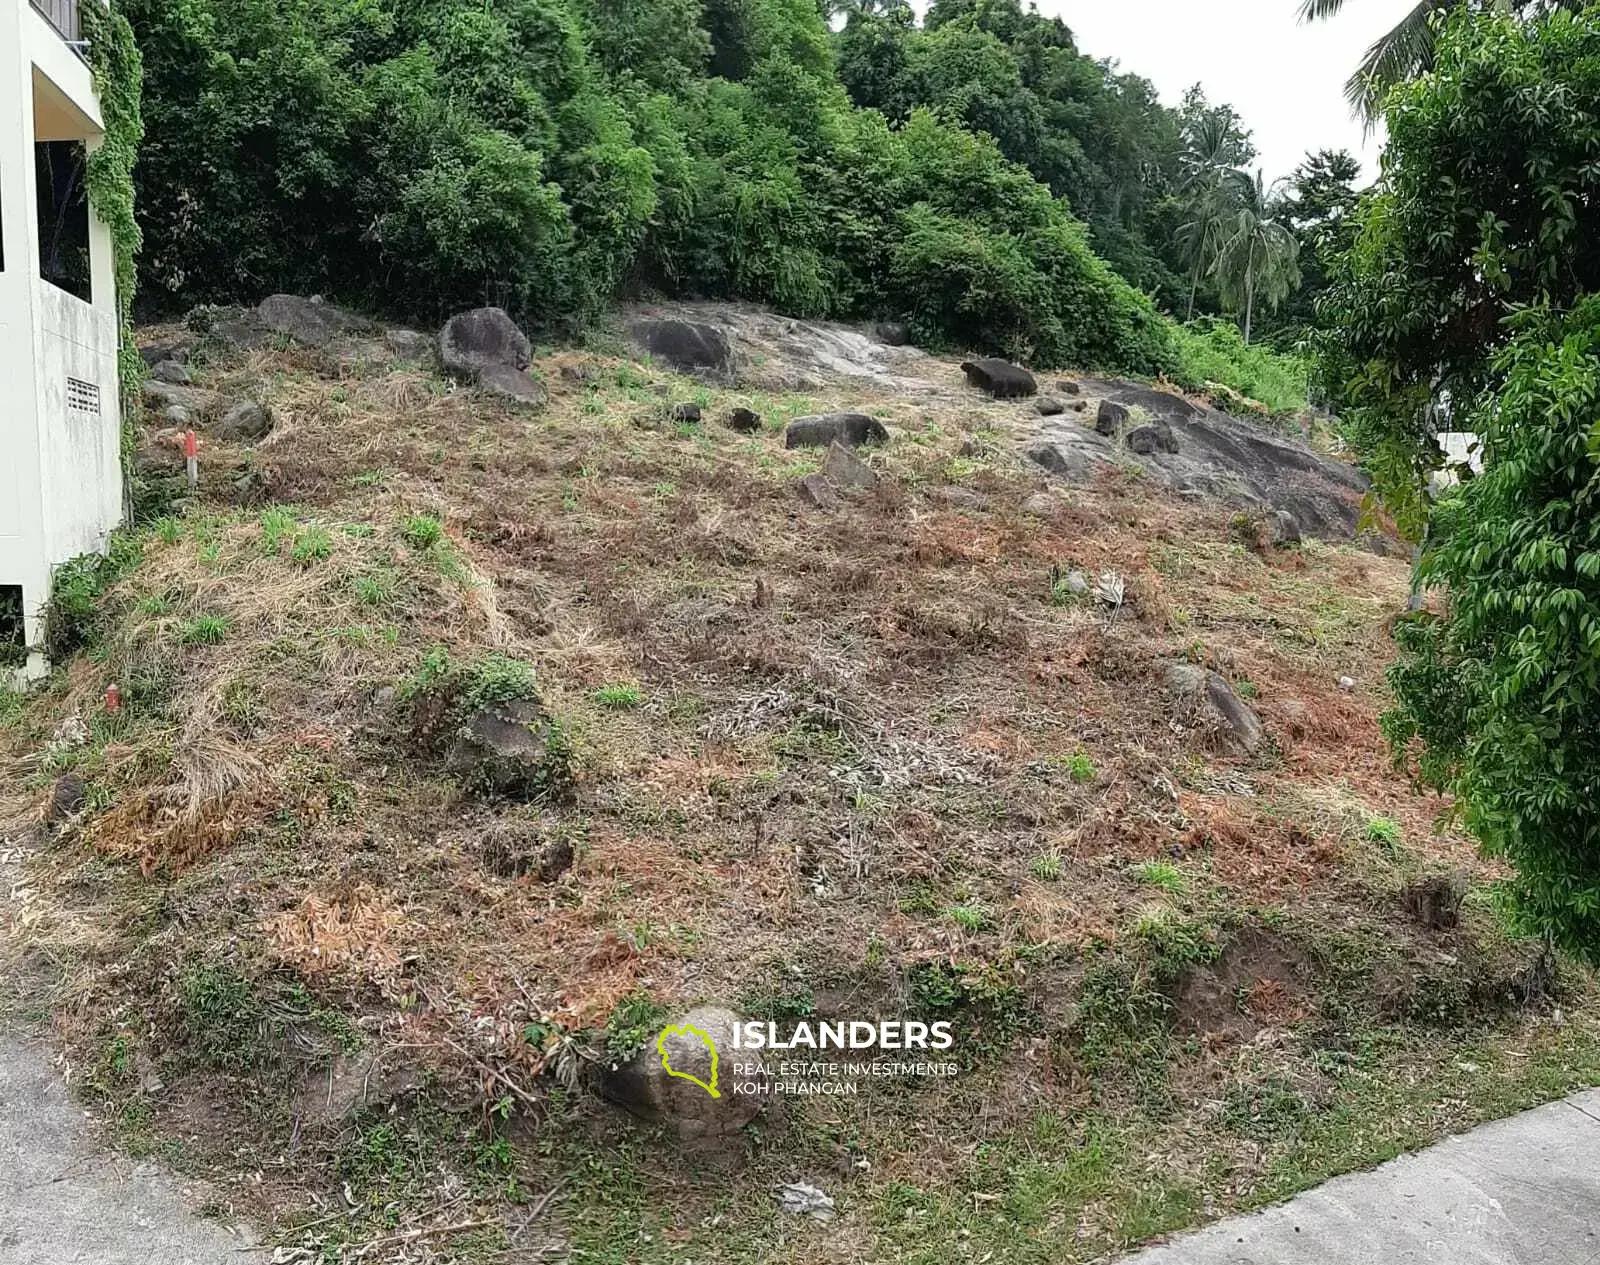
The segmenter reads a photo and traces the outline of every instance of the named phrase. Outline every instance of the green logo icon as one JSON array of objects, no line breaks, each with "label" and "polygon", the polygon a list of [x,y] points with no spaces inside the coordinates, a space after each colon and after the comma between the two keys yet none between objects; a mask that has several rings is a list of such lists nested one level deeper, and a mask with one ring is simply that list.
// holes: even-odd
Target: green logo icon
[{"label": "green logo icon", "polygon": [[[721,1097],[717,1084],[718,1054],[715,1044],[705,1032],[693,1026],[670,1026],[662,1030],[656,1043],[663,1070],[670,1076],[686,1079],[704,1089],[714,1099]],[[709,1083],[687,1072],[673,1068],[667,1045],[669,1037],[693,1037],[698,1039],[709,1053]]]}]

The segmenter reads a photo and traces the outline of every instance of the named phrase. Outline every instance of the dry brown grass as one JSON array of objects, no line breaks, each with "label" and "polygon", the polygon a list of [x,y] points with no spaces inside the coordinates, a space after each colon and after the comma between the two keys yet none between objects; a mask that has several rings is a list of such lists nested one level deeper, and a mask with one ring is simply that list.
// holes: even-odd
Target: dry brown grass
[{"label": "dry brown grass", "polygon": [[[32,880],[51,897],[29,934],[64,967],[63,1034],[86,1048],[198,960],[225,961],[249,978],[292,977],[426,1064],[478,1076],[460,1049],[531,1078],[550,1054],[519,1039],[527,1021],[592,1029],[636,991],[667,1005],[778,988],[791,962],[813,983],[859,972],[878,953],[898,979],[921,961],[994,961],[1117,941],[1151,897],[1132,867],[1169,859],[1238,908],[1337,908],[1374,881],[1357,842],[1363,813],[1399,821],[1418,866],[1477,866],[1463,838],[1430,832],[1434,811],[1391,767],[1377,728],[1388,614],[1405,602],[1405,563],[1315,542],[1291,558],[1257,555],[1232,540],[1227,509],[1167,499],[1122,474],[1068,493],[1009,455],[1032,414],[951,392],[951,403],[830,387],[801,401],[718,391],[707,417],[746,402],[769,417],[836,406],[880,413],[899,437],[871,460],[886,483],[833,515],[804,510],[786,486],[816,458],[783,450],[780,434],[673,433],[649,388],[620,386],[618,361],[588,357],[606,377],[598,389],[550,377],[551,407],[524,414],[417,373],[292,351],[215,364],[208,386],[266,399],[279,425],[257,450],[206,449],[204,499],[113,593],[105,646],[75,663],[24,725],[2,733],[5,833],[39,819],[57,769],[74,759],[97,795],[82,817],[39,831]],[[578,798],[568,806],[477,803],[416,754],[385,695],[436,645],[465,660],[493,649],[534,664],[546,703],[578,742]],[[1254,762],[1221,758],[1179,721],[1162,685],[1161,663],[1187,656],[1251,686],[1274,747]],[[480,844],[488,831],[565,832],[578,843],[577,863],[554,884],[490,872]],[[269,551],[262,509],[229,510],[230,482],[248,465],[293,509],[290,536]],[[1051,602],[1055,565],[1127,577],[1125,609]],[[1038,1054],[1046,1099],[1068,1107],[1087,1091],[1060,1054]],[[45,733],[74,715],[96,731],[79,757],[40,760]],[[885,1160],[884,1176],[941,1169],[932,1134]],[[107,725],[100,704],[110,681],[148,686],[119,725]],[[448,544],[432,554],[406,543],[405,519],[437,515]],[[957,511],[932,494],[953,480],[984,492],[989,508]],[[1268,988],[1251,1002],[1268,1023],[1301,1013]],[[595,690],[638,681],[639,707],[605,707]],[[981,1133],[1025,1119],[1033,1099],[995,1106]],[[996,456],[958,458],[962,438],[981,425]],[[293,541],[319,531],[327,556],[296,564]],[[976,932],[944,914],[957,903],[987,912]],[[193,639],[201,618],[225,621],[216,645]],[[1075,781],[1068,761],[1081,752],[1094,775]],[[1022,508],[1039,491],[1054,499],[1043,515]],[[1057,858],[1060,878],[1038,877],[1039,857]],[[657,375],[681,399],[694,385]]]}]

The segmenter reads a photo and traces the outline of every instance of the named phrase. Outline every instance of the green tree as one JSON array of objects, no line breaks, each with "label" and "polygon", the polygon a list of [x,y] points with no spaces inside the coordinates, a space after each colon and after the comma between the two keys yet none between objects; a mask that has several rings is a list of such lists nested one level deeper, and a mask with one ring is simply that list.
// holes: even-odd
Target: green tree
[{"label": "green tree", "polygon": [[1278,207],[1279,218],[1288,226],[1298,242],[1301,284],[1279,310],[1268,336],[1277,342],[1302,340],[1318,324],[1318,306],[1330,284],[1331,270],[1335,261],[1349,250],[1355,237],[1355,211],[1360,199],[1355,186],[1361,175],[1360,163],[1346,150],[1310,152],[1285,183],[1286,192]]},{"label": "green tree", "polygon": [[1232,207],[1223,219],[1220,240],[1213,269],[1225,302],[1242,314],[1244,342],[1250,344],[1255,307],[1258,302],[1275,309],[1299,284],[1299,244],[1291,232],[1276,216],[1273,193],[1266,186],[1260,170],[1253,178],[1247,177],[1229,182],[1237,192]]},{"label": "green tree", "polygon": [[[1536,19],[1461,10],[1441,23],[1432,73],[1395,89],[1385,107],[1390,140],[1380,185],[1356,213],[1357,237],[1337,266],[1321,342],[1322,370],[1349,435],[1406,529],[1422,541],[1417,580],[1449,591],[1440,611],[1408,614],[1395,627],[1401,655],[1391,674],[1397,705],[1383,723],[1390,738],[1424,783],[1445,791],[1486,849],[1516,866],[1509,893],[1522,924],[1593,960],[1600,960],[1600,820],[1592,809],[1600,789],[1600,223],[1600,21],[1559,12]],[[1475,430],[1484,441],[1484,472],[1434,502],[1422,494],[1423,480],[1442,460],[1434,435],[1443,411],[1454,429]]]},{"label": "green tree", "polygon": [[1514,337],[1493,362],[1500,385],[1471,419],[1484,444],[1485,470],[1437,506],[1419,572],[1423,584],[1449,588],[1446,614],[1413,613],[1395,628],[1402,656],[1390,675],[1398,706],[1385,719],[1385,731],[1400,753],[1415,756],[1421,781],[1455,798],[1463,820],[1490,853],[1516,867],[1509,891],[1521,925],[1592,961],[1600,961],[1600,696],[1600,359],[1600,298],[1588,297],[1566,316],[1531,308],[1510,322]]},{"label": "green tree", "polygon": [[[1383,178],[1354,216],[1355,240],[1350,250],[1332,261],[1332,283],[1323,302],[1323,333],[1318,335],[1322,385],[1403,531],[1419,539],[1428,517],[1424,488],[1442,460],[1434,436],[1439,429],[1461,429],[1481,393],[1494,389],[1493,354],[1504,340],[1503,319],[1518,308],[1545,303],[1562,310],[1600,286],[1600,176],[1592,155],[1600,139],[1600,23],[1561,12],[1531,24],[1510,15],[1462,12],[1444,22],[1434,74],[1396,89],[1385,116],[1389,137]],[[1440,423],[1441,408],[1458,418],[1448,428]]]},{"label": "green tree", "polygon": [[[1442,19],[1459,10],[1540,15],[1559,9],[1581,12],[1589,0],[1421,0],[1397,25],[1372,44],[1346,85],[1346,95],[1354,110],[1371,126],[1379,117],[1388,91],[1432,68],[1435,58],[1437,33]],[[1301,19],[1308,22],[1329,19],[1341,13],[1347,0],[1302,0]]]},{"label": "green tree", "polygon": [[1176,245],[1189,276],[1187,319],[1192,319],[1201,280],[1214,274],[1228,230],[1228,222],[1237,205],[1236,188],[1242,177],[1242,166],[1254,157],[1254,148],[1231,106],[1211,107],[1197,85],[1186,94],[1182,112],[1183,149],[1180,160],[1179,192],[1186,213],[1176,232]]}]

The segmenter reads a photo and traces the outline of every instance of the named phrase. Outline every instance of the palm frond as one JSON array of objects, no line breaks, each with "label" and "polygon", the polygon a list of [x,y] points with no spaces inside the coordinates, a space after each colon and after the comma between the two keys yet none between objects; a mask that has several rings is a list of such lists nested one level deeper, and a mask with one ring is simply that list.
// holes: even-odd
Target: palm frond
[{"label": "palm frond", "polygon": [[1367,51],[1359,67],[1346,86],[1346,95],[1354,111],[1364,122],[1369,133],[1380,116],[1384,100],[1395,86],[1431,68],[1433,62],[1435,42],[1434,16],[1465,4],[1468,0],[1419,0],[1418,4],[1390,31],[1375,42]]},{"label": "palm frond", "polygon": [[1342,11],[1345,0],[1304,0],[1300,10],[1300,21],[1304,23],[1324,20],[1334,17]]}]

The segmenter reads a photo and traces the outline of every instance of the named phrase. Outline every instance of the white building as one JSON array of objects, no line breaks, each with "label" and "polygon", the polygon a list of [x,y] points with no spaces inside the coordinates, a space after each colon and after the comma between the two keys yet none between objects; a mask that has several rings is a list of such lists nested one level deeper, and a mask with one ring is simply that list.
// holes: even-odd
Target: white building
[{"label": "white building", "polygon": [[[15,610],[23,611],[23,645],[38,646],[40,609],[48,596],[53,568],[71,557],[103,549],[122,512],[117,371],[117,324],[111,239],[83,197],[80,157],[98,144],[102,133],[100,109],[79,39],[77,0],[0,0],[0,666],[16,654]],[[82,298],[64,289],[60,258],[71,254]],[[44,665],[36,653],[28,666],[36,674]]]}]

